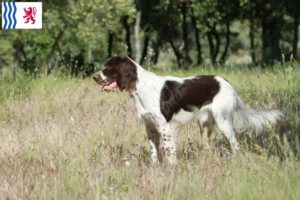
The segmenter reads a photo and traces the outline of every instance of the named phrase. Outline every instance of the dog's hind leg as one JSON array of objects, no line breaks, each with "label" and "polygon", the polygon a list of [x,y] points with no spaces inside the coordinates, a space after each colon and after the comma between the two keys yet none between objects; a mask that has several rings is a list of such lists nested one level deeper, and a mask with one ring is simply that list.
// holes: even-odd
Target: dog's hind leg
[{"label": "dog's hind leg", "polygon": [[206,149],[210,149],[210,142],[209,142],[212,132],[212,130],[210,126],[206,124],[201,124],[199,120],[198,123],[199,121],[198,125],[199,124],[201,139],[202,138],[205,150]]},{"label": "dog's hind leg", "polygon": [[214,121],[215,121],[216,126],[220,131],[227,139],[229,142],[231,146],[232,152],[235,154],[238,149],[239,144],[235,136],[235,134],[233,128],[233,118],[232,114],[233,112],[234,111],[230,110],[230,107],[222,106],[217,110],[213,110]]},{"label": "dog's hind leg", "polygon": [[210,146],[209,141],[212,133],[213,123],[209,112],[207,111],[202,111],[200,115],[199,113],[198,119],[198,123],[200,130],[200,134],[203,141],[204,147],[206,149],[210,149]]}]

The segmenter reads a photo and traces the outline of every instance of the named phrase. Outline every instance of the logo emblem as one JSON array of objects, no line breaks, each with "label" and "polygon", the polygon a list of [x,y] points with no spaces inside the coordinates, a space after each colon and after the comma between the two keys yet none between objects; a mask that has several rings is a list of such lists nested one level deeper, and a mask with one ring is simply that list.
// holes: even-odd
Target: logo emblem
[{"label": "logo emblem", "polygon": [[32,21],[32,25],[33,23],[34,25],[36,20],[34,19],[36,15],[36,7],[28,7],[28,10],[25,9],[27,8],[24,8],[25,16],[22,17],[28,20],[25,21],[26,24],[29,23],[29,19],[30,20]]},{"label": "logo emblem", "polygon": [[42,29],[42,2],[2,2],[2,29]]}]

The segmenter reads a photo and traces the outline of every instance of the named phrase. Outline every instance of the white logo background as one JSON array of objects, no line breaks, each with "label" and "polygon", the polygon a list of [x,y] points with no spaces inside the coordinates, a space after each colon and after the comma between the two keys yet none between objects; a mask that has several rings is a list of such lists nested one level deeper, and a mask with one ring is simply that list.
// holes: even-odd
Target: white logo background
[{"label": "white logo background", "polygon": [[[17,10],[15,18],[16,16],[16,25],[15,29],[42,29],[42,2],[15,2],[15,3]],[[24,22],[28,20],[27,19],[22,17],[26,14],[24,10],[24,7],[27,11],[29,7],[36,7],[36,14],[34,18],[35,20],[35,25],[34,23],[33,25],[31,19],[27,24]],[[7,6],[7,12],[6,19],[9,19],[6,21],[8,24],[8,20],[12,21],[13,19],[13,8],[12,6],[11,14],[12,15],[8,16],[10,8]],[[4,5],[2,2],[2,29],[4,25]],[[6,2],[9,3],[11,2]]]}]

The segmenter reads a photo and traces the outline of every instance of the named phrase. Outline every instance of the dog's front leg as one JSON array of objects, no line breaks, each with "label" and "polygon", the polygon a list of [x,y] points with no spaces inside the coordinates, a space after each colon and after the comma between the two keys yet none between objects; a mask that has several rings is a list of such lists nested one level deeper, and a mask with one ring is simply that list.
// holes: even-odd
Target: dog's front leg
[{"label": "dog's front leg", "polygon": [[157,163],[157,161],[162,161],[161,153],[159,147],[160,149],[160,135],[156,128],[156,127],[153,126],[149,124],[146,124],[146,130],[149,141],[150,146],[151,150],[151,158],[154,163]]},{"label": "dog's front leg", "polygon": [[169,124],[164,124],[159,127],[160,130],[159,130],[163,139],[163,146],[166,158],[167,158],[168,162],[168,163],[173,165],[177,163],[176,146],[177,146],[176,139],[176,128],[173,127]]}]

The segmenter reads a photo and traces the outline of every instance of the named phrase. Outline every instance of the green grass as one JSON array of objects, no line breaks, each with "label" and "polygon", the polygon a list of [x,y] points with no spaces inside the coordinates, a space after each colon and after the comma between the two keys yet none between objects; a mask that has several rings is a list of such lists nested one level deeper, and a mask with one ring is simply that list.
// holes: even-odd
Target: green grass
[{"label": "green grass", "polygon": [[[300,199],[300,154],[299,134],[300,126],[299,112],[300,104],[300,73],[299,66],[276,67],[267,70],[257,69],[217,68],[194,69],[187,71],[156,71],[161,75],[188,76],[198,74],[216,74],[222,76],[232,83],[245,103],[250,106],[258,109],[277,108],[283,111],[287,116],[283,126],[283,136],[281,140],[275,132],[263,141],[264,146],[246,143],[241,139],[242,149],[237,156],[223,156],[229,147],[221,135],[214,138],[215,145],[212,152],[203,151],[197,125],[192,123],[186,126],[178,133],[179,147],[178,152],[179,164],[173,168],[163,165],[152,165],[149,156],[149,149],[143,124],[136,119],[134,107],[127,93],[101,93],[99,87],[90,79],[72,79],[55,75],[33,79],[32,77],[18,76],[16,81],[0,77],[0,199],[168,199]],[[132,164],[128,167],[124,166],[125,158]]]}]

